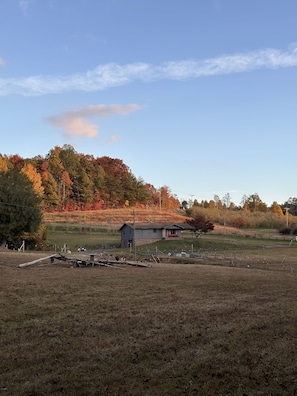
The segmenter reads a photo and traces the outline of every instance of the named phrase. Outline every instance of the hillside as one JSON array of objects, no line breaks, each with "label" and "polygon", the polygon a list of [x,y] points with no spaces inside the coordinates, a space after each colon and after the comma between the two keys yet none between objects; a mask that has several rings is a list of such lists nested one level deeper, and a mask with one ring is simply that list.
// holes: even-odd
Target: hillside
[{"label": "hillside", "polygon": [[187,218],[182,211],[171,210],[145,209],[133,209],[129,208],[127,209],[109,209],[103,210],[83,211],[61,212],[44,213],[44,219],[46,223],[82,223],[92,225],[121,225],[124,223],[132,223],[135,218],[135,222],[158,222],[181,223],[185,222]]},{"label": "hillside", "polygon": [[[79,224],[83,224],[91,226],[104,225],[115,227],[119,227],[125,223],[133,223],[134,219],[136,223],[148,222],[175,223],[184,223],[188,218],[182,210],[168,210],[132,208],[125,209],[113,209],[99,210],[81,211],[59,212],[44,213],[44,221],[48,224],[54,223]],[[223,226],[216,223],[215,225],[215,229],[211,234],[238,235],[248,237],[282,239],[286,239],[291,240],[292,236],[285,237],[275,230],[247,229],[241,229],[229,226]]]}]

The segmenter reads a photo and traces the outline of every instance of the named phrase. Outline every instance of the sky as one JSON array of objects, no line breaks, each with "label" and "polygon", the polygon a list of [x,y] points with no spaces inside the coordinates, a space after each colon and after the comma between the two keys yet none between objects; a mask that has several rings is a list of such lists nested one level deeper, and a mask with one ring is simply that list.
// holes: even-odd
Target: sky
[{"label": "sky", "polygon": [[221,199],[228,194],[236,205],[240,205],[243,197],[258,194],[261,200],[269,206],[275,201],[280,204],[297,195],[294,167],[297,143],[297,2],[293,0],[92,0],[0,0],[0,130],[1,136],[0,155],[18,155],[24,158],[45,157],[54,146],[72,145],[77,153],[90,154],[96,158],[104,156],[121,159],[136,177],[159,188],[166,185],[179,200],[212,200],[216,194]]}]

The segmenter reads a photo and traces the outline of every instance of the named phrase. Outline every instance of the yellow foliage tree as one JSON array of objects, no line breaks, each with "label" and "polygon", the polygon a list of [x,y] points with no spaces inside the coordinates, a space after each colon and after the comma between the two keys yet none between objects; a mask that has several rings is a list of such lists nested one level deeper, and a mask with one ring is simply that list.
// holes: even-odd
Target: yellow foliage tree
[{"label": "yellow foliage tree", "polygon": [[7,162],[5,158],[2,158],[4,157],[0,155],[0,171],[2,171],[6,172],[8,170],[8,166]]},{"label": "yellow foliage tree", "polygon": [[22,168],[21,172],[24,173],[33,184],[33,189],[38,196],[42,197],[44,193],[44,188],[42,185],[42,180],[40,175],[32,164],[28,163]]},{"label": "yellow foliage tree", "polygon": [[272,213],[281,217],[285,216],[284,215],[283,211],[281,207],[278,203],[274,201],[271,207],[271,211]]}]

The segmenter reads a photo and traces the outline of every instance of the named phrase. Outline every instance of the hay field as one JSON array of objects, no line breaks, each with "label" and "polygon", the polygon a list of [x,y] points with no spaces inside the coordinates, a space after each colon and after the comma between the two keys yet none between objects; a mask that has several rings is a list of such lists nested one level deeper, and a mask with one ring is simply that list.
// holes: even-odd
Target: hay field
[{"label": "hay field", "polygon": [[18,264],[32,260],[45,254],[0,251],[0,319],[0,395],[26,396],[65,395],[132,395],[162,396],[171,395],[228,396],[259,395],[297,395],[297,286],[297,273],[291,272],[218,266],[203,264],[155,264],[150,268],[126,267],[122,270],[107,268],[71,268],[66,263],[18,268]]}]

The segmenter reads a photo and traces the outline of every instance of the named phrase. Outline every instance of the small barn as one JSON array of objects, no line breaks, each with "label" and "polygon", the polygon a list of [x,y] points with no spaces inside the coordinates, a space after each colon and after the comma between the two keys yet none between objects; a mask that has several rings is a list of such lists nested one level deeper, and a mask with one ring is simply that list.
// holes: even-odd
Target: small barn
[{"label": "small barn", "polygon": [[154,242],[163,239],[182,238],[182,231],[191,227],[186,224],[179,224],[157,223],[126,223],[121,226],[120,230],[121,234],[121,247],[126,248],[133,246],[135,240],[135,246]]}]

